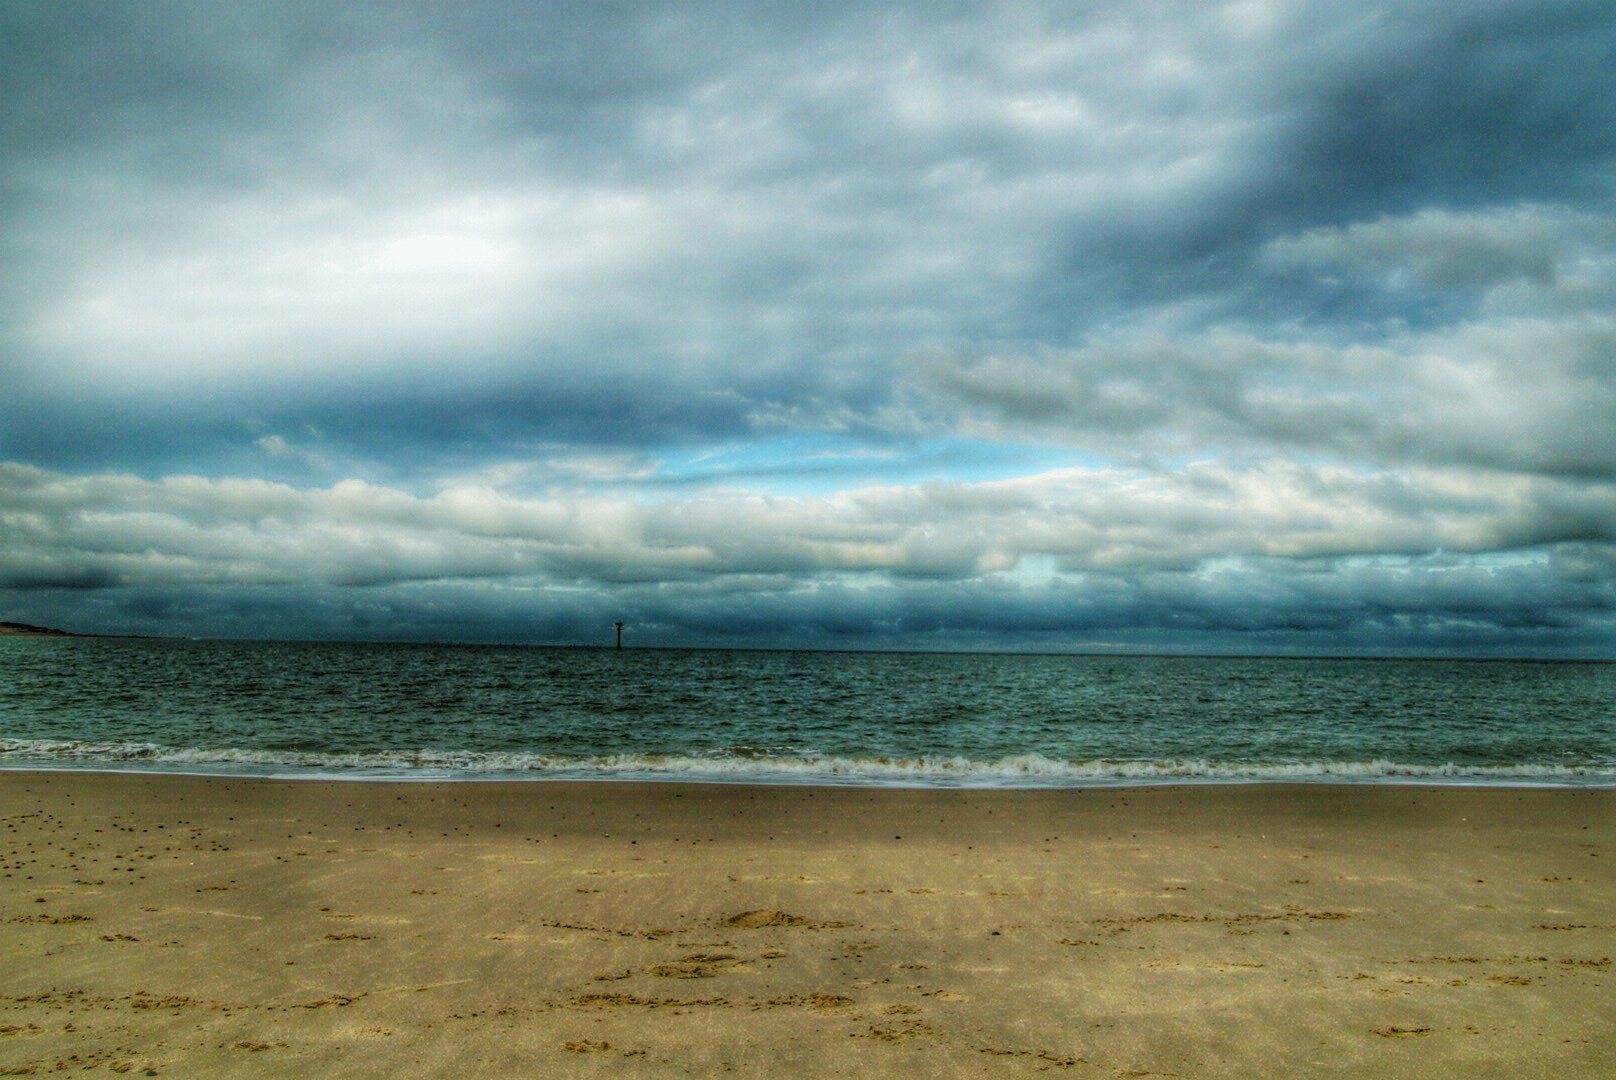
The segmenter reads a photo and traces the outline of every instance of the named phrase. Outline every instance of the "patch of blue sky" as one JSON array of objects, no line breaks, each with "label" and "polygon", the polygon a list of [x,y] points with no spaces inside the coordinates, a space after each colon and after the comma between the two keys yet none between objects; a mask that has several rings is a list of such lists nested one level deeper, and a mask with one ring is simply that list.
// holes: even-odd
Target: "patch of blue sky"
[{"label": "patch of blue sky", "polygon": [[657,455],[662,463],[653,484],[731,488],[784,497],[820,497],[855,488],[908,485],[931,481],[985,483],[1071,467],[1100,467],[1104,463],[1096,456],[1069,448],[1045,444],[950,438],[931,438],[887,444],[874,444],[829,433],[799,432],[705,448],[673,448]]},{"label": "patch of blue sky", "polygon": [[1020,554],[1010,569],[1000,572],[999,578],[1023,587],[1044,587],[1056,582],[1076,583],[1082,579],[1082,574],[1062,571],[1055,555],[1034,552]]}]

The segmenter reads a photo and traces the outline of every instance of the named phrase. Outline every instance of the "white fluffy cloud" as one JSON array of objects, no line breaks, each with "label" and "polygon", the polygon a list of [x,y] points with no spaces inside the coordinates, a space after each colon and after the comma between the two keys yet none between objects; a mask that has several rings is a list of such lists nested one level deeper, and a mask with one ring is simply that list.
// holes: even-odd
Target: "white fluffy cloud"
[{"label": "white fluffy cloud", "polygon": [[[1412,215],[1313,230],[1269,243],[1265,253],[1274,262],[1379,274],[1394,288],[1399,280],[1435,287],[1499,287],[1519,282],[1568,290],[1574,302],[1609,304],[1616,296],[1616,218],[1546,206],[1514,206],[1486,212],[1427,209]],[[1584,290],[1590,285],[1597,291],[1591,296]]]},{"label": "white fluffy cloud", "polygon": [[152,481],[126,476],[69,477],[13,465],[0,470],[0,519],[13,543],[0,558],[0,575],[12,585],[52,582],[265,584],[303,581],[375,584],[444,579],[511,578],[557,583],[784,575],[806,580],[835,577],[984,579],[1051,558],[1062,573],[1190,571],[1227,559],[1307,560],[1448,553],[1484,554],[1576,543],[1616,543],[1616,484],[1497,476],[1465,470],[1416,470],[1368,475],[1341,468],[1277,462],[1244,470],[1205,463],[1170,475],[1070,469],[1003,482],[851,490],[828,498],[796,499],[718,492],[657,504],[601,497],[517,498],[486,488],[454,488],[427,498],[351,480],[326,489],[301,489],[259,481],[173,477]]},{"label": "white fluffy cloud", "polygon": [[954,407],[995,435],[1028,428],[1110,454],[1302,453],[1371,466],[1428,463],[1589,476],[1616,475],[1616,220],[1522,209],[1460,216],[1430,212],[1342,229],[1315,230],[1268,244],[1270,260],[1368,276],[1386,288],[1467,286],[1481,291],[1467,317],[1421,331],[1391,325],[1362,343],[1310,339],[1293,331],[1265,336],[1226,326],[1174,337],[1136,333],[1100,338],[1074,349],[979,346],[918,352],[911,357],[912,378],[925,396]]}]

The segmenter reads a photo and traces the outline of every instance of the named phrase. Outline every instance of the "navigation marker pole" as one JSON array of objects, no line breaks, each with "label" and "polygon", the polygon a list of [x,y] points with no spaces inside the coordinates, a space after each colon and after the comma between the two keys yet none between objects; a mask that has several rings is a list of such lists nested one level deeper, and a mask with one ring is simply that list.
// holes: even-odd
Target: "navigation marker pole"
[{"label": "navigation marker pole", "polygon": [[616,651],[622,651],[622,638],[624,626],[623,622],[619,621],[615,623],[616,633]]}]

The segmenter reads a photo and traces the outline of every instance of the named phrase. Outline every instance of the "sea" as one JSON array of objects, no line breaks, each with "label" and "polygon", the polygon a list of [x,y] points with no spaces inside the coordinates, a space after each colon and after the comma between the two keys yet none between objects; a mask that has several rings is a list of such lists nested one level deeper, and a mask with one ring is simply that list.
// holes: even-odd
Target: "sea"
[{"label": "sea", "polygon": [[1616,663],[1575,662],[615,649],[14,636],[0,638],[0,767],[344,779],[653,781],[923,787],[1031,788],[1194,783],[1298,782],[1616,787]]}]

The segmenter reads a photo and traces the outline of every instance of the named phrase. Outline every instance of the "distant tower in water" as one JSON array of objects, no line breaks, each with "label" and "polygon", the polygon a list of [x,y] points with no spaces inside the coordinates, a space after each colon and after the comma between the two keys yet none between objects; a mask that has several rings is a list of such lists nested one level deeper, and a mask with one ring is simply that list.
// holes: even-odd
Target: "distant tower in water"
[{"label": "distant tower in water", "polygon": [[622,637],[625,624],[621,621],[615,622],[616,634],[616,649],[621,652],[622,646]]}]

